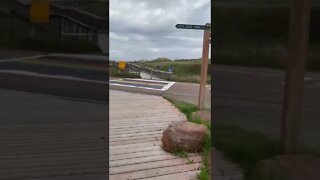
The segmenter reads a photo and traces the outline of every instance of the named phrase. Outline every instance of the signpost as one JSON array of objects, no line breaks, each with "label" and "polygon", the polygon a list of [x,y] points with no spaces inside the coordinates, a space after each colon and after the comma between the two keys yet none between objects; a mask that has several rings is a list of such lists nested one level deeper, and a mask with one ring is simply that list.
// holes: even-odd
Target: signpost
[{"label": "signpost", "polygon": [[200,85],[198,101],[198,108],[199,110],[203,110],[204,109],[205,91],[207,78],[208,64],[209,47],[210,41],[210,34],[211,26],[208,22],[207,24],[203,25],[182,24],[178,24],[177,23],[176,28],[181,29],[187,29],[200,30],[204,30],[203,43],[202,59],[201,70],[201,74]]},{"label": "signpost", "polygon": [[299,140],[300,140],[301,123],[303,106],[304,71],[305,66],[305,62],[308,44],[309,32],[309,27],[311,4],[310,0],[293,0],[290,15],[289,45],[288,58],[286,64],[285,87],[283,106],[282,122],[281,127],[281,137],[282,153],[287,154],[293,153],[299,150],[300,146]]},{"label": "signpost", "polygon": [[211,28],[211,26],[209,25],[200,25],[184,24],[178,24],[177,23],[176,28],[181,29],[188,29],[203,30],[210,30]]},{"label": "signpost", "polygon": [[49,23],[50,11],[50,0],[32,0],[31,3],[30,17],[30,21],[34,23],[43,23],[47,24]]}]

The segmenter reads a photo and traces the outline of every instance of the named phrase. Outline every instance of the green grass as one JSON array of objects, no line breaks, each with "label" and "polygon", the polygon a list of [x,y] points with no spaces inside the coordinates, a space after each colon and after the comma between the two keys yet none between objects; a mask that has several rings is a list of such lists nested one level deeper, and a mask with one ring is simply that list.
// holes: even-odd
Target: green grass
[{"label": "green grass", "polygon": [[[207,136],[203,149],[202,153],[203,165],[200,170],[200,174],[199,172],[198,177],[200,180],[209,180],[210,178],[210,170],[209,163],[210,159],[208,158],[211,150],[212,148],[211,134]],[[195,105],[188,103],[180,101],[177,101],[171,98],[165,97],[163,98],[167,99],[170,102],[183,113],[186,115],[188,121],[199,124],[203,124],[207,126],[210,131],[211,129],[211,124],[205,123],[200,119],[193,120],[191,116],[192,112],[193,112],[197,111],[197,107]],[[186,153],[184,152],[176,152],[176,154],[181,155],[184,157]]]},{"label": "green grass", "polygon": [[207,180],[211,179],[210,176],[210,172],[212,172],[212,165],[210,166],[209,164],[211,160],[211,156],[210,158],[209,155],[212,149],[212,145],[211,134],[207,136],[205,144],[203,150],[202,155],[203,163],[203,167],[202,165],[199,175],[198,173],[198,178],[201,180]]},{"label": "green grass", "polygon": [[188,162],[189,163],[194,163],[192,159],[191,161],[188,155],[189,154],[183,151],[173,151],[172,153],[176,156],[181,158],[185,158]]},{"label": "green grass", "polygon": [[[168,71],[168,68],[171,64],[173,67],[173,73],[170,77],[170,80],[182,82],[191,82],[196,83],[200,82],[201,64],[201,59],[196,59],[184,60],[182,59],[173,61],[165,58],[159,58],[154,60],[145,62],[136,62],[138,65],[155,69],[159,69],[159,66],[161,71]],[[207,83],[211,83],[211,77],[210,75],[211,71],[211,67],[212,66],[208,65],[208,70]]]},{"label": "green grass", "polygon": [[197,106],[196,106],[192,104],[180,101],[177,101],[171,98],[164,96],[164,98],[170,102],[183,113],[186,115],[187,119],[187,120],[191,122],[192,121],[191,116],[192,112],[198,111],[197,110]]},{"label": "green grass", "polygon": [[[250,178],[255,167],[257,163],[261,160],[271,158],[275,156],[280,154],[280,150],[277,142],[262,135],[258,133],[250,132],[245,131],[239,128],[221,125],[214,124],[214,146],[218,149],[224,152],[229,159],[239,164],[243,169],[246,177]],[[165,97],[165,98],[177,107],[180,111],[184,113],[189,121],[196,123],[204,123],[200,119],[192,120],[191,117],[191,113],[197,111],[197,107],[194,105],[185,102],[177,101],[171,98]],[[202,153],[204,166],[202,168],[199,175],[199,178],[204,180],[209,178],[209,170],[207,158],[209,153],[212,148],[211,140],[211,136],[207,138],[206,144]],[[211,129],[211,124],[204,124],[210,129]]]}]

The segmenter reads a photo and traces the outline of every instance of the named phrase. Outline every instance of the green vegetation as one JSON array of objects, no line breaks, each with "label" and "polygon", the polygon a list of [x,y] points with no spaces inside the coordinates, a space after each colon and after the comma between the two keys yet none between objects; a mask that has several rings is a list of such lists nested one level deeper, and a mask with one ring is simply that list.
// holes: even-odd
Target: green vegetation
[{"label": "green vegetation", "polygon": [[178,157],[187,159],[188,163],[193,163],[193,160],[190,160],[188,153],[181,151],[173,151],[172,153],[176,156]]},{"label": "green vegetation", "polygon": [[209,135],[206,139],[206,141],[203,150],[202,154],[203,160],[203,165],[199,174],[198,177],[201,180],[209,180],[211,176],[210,177],[210,172],[212,172],[211,160],[211,155],[212,145],[211,141],[212,143],[211,135]]},{"label": "green vegetation", "polygon": [[186,115],[187,119],[187,120],[191,122],[192,121],[191,116],[192,112],[198,111],[197,110],[197,106],[196,106],[192,104],[180,101],[177,101],[171,98],[164,96],[164,98],[170,102],[183,113]]},{"label": "green vegetation", "polygon": [[[271,159],[276,156],[280,154],[280,149],[279,142],[276,140],[268,137],[257,132],[250,132],[241,128],[227,125],[217,124],[215,123],[213,128],[214,143],[214,147],[224,152],[227,158],[239,164],[243,170],[246,178],[254,180],[256,174],[255,170],[256,166],[259,161],[267,159]],[[204,123],[200,120],[191,120],[191,113],[196,111],[197,107],[191,104],[175,100],[170,98],[164,97],[166,99],[176,106],[178,109],[186,115],[189,121],[196,123]],[[209,167],[208,157],[212,148],[211,140],[211,136],[208,138],[202,154],[204,166],[203,166],[199,175],[199,178],[204,180],[208,179],[210,166]],[[301,154],[305,153],[310,154],[317,156],[320,156],[320,151],[316,149],[309,150],[305,148],[296,154]],[[205,124],[209,128],[211,128],[211,125]]]},{"label": "green vegetation", "polygon": [[197,106],[190,103],[185,102],[181,101],[178,101],[172,98],[165,96],[163,97],[177,107],[180,111],[186,115],[188,121],[198,124],[203,124],[207,126],[209,130],[210,128],[211,130],[211,124],[207,123],[200,119],[192,119],[191,115],[192,113],[197,111],[198,110]]},{"label": "green vegetation", "polygon": [[[150,61],[138,61],[135,63],[143,67],[147,67],[164,71],[168,71],[168,68],[171,64],[173,67],[173,73],[170,77],[170,79],[174,81],[187,82],[191,82],[196,83],[200,82],[201,63],[201,59],[188,59],[190,60],[181,59],[172,61],[172,60],[165,58],[160,58]],[[209,64],[208,69],[208,76],[207,83],[211,83],[211,77],[210,75],[211,71],[211,67]]]},{"label": "green vegetation", "polygon": [[112,77],[130,78],[140,78],[140,75],[135,73],[130,73],[125,71],[121,71],[118,69],[114,67],[110,66],[109,69],[109,76]]},{"label": "green vegetation", "polygon": [[[203,165],[199,174],[198,177],[201,180],[209,180],[210,178],[210,171],[211,173],[210,167],[211,169],[210,162],[210,156],[209,156],[212,149],[212,144],[211,135],[208,135],[206,139],[205,145],[204,145],[202,153]],[[192,112],[193,112],[197,111],[197,107],[195,105],[188,103],[180,101],[177,101],[171,98],[165,97],[163,98],[167,99],[170,102],[183,113],[185,114],[188,120],[188,121],[199,124],[203,124],[207,126],[210,131],[211,129],[211,124],[205,123],[201,120],[200,119],[194,120],[192,120],[191,116]],[[180,152],[176,153],[179,155],[181,154],[183,158],[184,157],[186,153],[184,152]]]}]

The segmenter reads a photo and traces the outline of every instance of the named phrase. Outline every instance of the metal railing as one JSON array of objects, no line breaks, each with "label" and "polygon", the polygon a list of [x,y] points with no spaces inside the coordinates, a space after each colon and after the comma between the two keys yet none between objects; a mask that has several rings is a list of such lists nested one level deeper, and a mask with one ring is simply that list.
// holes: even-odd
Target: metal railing
[{"label": "metal railing", "polygon": [[156,77],[161,79],[170,80],[171,74],[173,73],[169,72],[163,71],[150,68],[146,67],[144,67],[131,63],[127,63],[129,67],[137,69],[141,72],[147,73],[148,74],[152,77]]},{"label": "metal railing", "polygon": [[[152,77],[156,77],[160,79],[169,80],[172,74],[171,72],[168,72],[154,69],[146,67],[144,67],[137,65],[133,63],[128,63],[127,61],[125,71],[132,71],[139,72],[143,72],[150,75]],[[110,65],[114,67],[118,68],[118,63],[113,61],[110,61]]]}]

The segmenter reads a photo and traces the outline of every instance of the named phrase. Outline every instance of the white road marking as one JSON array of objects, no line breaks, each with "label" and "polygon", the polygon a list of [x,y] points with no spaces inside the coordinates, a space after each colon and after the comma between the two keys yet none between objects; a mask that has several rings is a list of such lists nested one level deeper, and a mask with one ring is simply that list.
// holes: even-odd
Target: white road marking
[{"label": "white road marking", "polygon": [[[149,82],[162,83],[164,84],[162,88],[160,89],[153,88],[149,87],[145,87],[137,86],[130,84],[132,85],[127,85],[116,83],[120,81],[114,80],[110,80],[110,85],[120,86],[125,87],[135,88],[146,89],[150,90],[163,91],[163,92],[167,90],[173,85],[175,84],[175,82],[165,81],[153,80],[139,79],[132,79],[125,78],[124,80],[130,81],[130,79],[132,83],[133,82],[135,81],[137,82]],[[133,81],[131,80],[134,80],[134,81]]]}]

